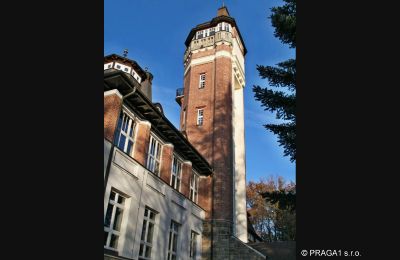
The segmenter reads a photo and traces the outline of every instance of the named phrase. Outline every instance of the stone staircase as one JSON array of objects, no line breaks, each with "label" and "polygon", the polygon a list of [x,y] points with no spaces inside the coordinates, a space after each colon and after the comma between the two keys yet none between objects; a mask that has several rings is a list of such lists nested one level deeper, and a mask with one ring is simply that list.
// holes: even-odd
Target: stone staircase
[{"label": "stone staircase", "polygon": [[258,242],[250,243],[246,244],[267,256],[267,260],[296,260],[296,242],[294,241],[281,241],[277,242]]}]

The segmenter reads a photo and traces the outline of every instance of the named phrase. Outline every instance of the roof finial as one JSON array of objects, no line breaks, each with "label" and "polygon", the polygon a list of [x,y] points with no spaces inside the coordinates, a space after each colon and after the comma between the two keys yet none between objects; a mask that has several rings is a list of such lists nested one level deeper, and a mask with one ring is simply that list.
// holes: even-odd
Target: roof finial
[{"label": "roof finial", "polygon": [[123,54],[123,55],[126,59],[128,53],[128,49],[124,49]]},{"label": "roof finial", "polygon": [[224,1],[225,0],[222,0],[222,7],[224,7],[225,6]]}]

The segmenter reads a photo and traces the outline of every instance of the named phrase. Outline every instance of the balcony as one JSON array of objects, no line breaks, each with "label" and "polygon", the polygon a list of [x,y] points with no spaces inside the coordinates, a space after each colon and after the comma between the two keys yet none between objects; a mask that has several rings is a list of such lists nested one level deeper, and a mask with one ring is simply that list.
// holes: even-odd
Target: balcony
[{"label": "balcony", "polygon": [[175,99],[177,103],[181,106],[181,102],[183,101],[181,101],[184,96],[184,88],[178,88],[176,91],[176,97]]}]

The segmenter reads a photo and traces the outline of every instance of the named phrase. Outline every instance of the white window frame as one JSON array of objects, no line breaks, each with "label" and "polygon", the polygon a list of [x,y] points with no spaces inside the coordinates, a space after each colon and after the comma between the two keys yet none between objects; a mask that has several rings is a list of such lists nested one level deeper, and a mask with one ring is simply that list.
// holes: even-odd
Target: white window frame
[{"label": "white window frame", "polygon": [[[173,220],[171,220],[171,222],[169,232],[168,251],[167,256],[167,260],[177,259],[178,257],[178,250],[179,238],[180,224]],[[176,241],[175,248],[174,247],[174,241]]]},{"label": "white window frame", "polygon": [[[158,176],[160,175],[161,163],[162,153],[162,149],[163,145],[162,145],[161,141],[152,134],[150,136],[150,140],[149,144],[147,162],[147,169],[151,171],[157,175]],[[152,144],[154,141],[154,154],[151,153],[152,149]],[[158,168],[156,167],[158,164]]]},{"label": "white window frame", "polygon": [[[153,244],[154,237],[156,225],[156,222],[157,212],[150,208],[146,206],[145,208],[141,236],[141,240],[140,244],[138,260],[144,260],[151,259],[151,252],[154,245]],[[146,257],[146,250],[150,250],[150,254]],[[149,227],[153,228],[152,229],[152,233],[149,234]],[[150,234],[150,239],[149,237]]]},{"label": "white window frame", "polygon": [[198,197],[199,181],[200,177],[199,176],[196,172],[192,171],[190,182],[190,196],[189,194],[190,200],[191,200],[197,204],[198,202]]},{"label": "white window frame", "polygon": [[[118,190],[112,189],[110,193],[109,200],[107,208],[104,219],[104,232],[108,234],[106,235],[104,248],[116,251],[118,250],[118,241],[121,235],[122,221],[125,207],[125,203],[129,197],[121,194]],[[116,212],[118,208],[120,211],[120,215],[119,222],[120,223],[116,224]],[[111,238],[113,235],[116,236],[116,242],[114,246],[115,247],[111,246]],[[111,214],[108,227],[106,224],[106,219],[110,212],[110,216]],[[122,202],[119,202],[120,198],[122,198]],[[112,195],[115,198],[111,198]],[[117,227],[114,225],[118,225]]]},{"label": "white window frame", "polygon": [[201,89],[205,88],[206,84],[206,73],[201,73],[199,76],[199,89]]},{"label": "white window frame", "polygon": [[181,159],[179,158],[174,154],[173,157],[171,171],[171,176],[170,183],[171,187],[172,187],[178,191],[180,191],[181,185],[182,173],[183,163]]},{"label": "white window frame", "polygon": [[196,259],[198,254],[197,247],[199,234],[196,232],[192,230],[191,231],[190,238],[190,242],[189,255],[190,259]]},{"label": "white window frame", "polygon": [[[118,119],[116,135],[115,141],[115,145],[124,152],[130,156],[133,157],[134,148],[136,132],[136,125],[135,116],[130,113],[127,109],[123,108],[120,115],[119,119]],[[120,146],[120,143],[122,136],[126,139],[125,140]],[[131,144],[130,148],[129,144]]]},{"label": "white window frame", "polygon": [[197,126],[202,126],[204,122],[204,110],[203,108],[199,108],[198,110],[197,108]]}]

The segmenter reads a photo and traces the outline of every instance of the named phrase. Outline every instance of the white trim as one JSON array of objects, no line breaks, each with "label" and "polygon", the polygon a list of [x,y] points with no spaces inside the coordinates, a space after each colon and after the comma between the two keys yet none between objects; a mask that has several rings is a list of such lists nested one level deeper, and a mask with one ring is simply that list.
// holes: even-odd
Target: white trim
[{"label": "white trim", "polygon": [[188,165],[192,166],[192,162],[188,160],[183,160],[183,163]]},{"label": "white trim", "polygon": [[163,145],[169,147],[174,148],[174,145],[171,143],[166,143]]},{"label": "white trim", "polygon": [[192,58],[190,62],[185,69],[184,74],[185,76],[191,67],[191,66],[203,64],[207,63],[212,62],[217,58],[222,57],[226,57],[232,59],[233,59],[233,55],[228,51],[224,50],[219,50],[221,51],[218,51],[214,54],[202,57],[196,58]]},{"label": "white trim", "polygon": [[122,94],[116,89],[112,89],[114,90],[109,90],[105,92],[104,93],[104,97],[107,96],[112,95],[116,95],[121,99],[123,98]]},{"label": "white trim", "polygon": [[142,125],[146,125],[150,127],[151,129],[151,123],[150,122],[146,120],[142,120],[138,118],[138,123]]}]

